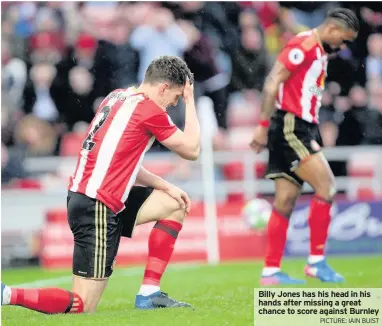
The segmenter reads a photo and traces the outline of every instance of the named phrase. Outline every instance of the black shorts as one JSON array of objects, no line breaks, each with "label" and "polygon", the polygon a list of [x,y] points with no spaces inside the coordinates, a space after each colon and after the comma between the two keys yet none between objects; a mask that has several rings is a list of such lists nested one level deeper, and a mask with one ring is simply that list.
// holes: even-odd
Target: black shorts
[{"label": "black shorts", "polygon": [[269,156],[267,172],[265,177],[271,179],[284,178],[300,186],[304,183],[294,172],[302,161],[321,150],[322,142],[317,124],[310,123],[301,119],[293,114],[278,110],[272,118],[268,134],[268,144]]},{"label": "black shorts", "polygon": [[74,237],[73,268],[73,274],[81,277],[101,279],[109,277],[112,273],[115,260],[118,250],[121,236],[131,237],[136,223],[136,218],[139,210],[153,191],[153,188],[141,187],[136,186],[131,189],[129,196],[125,204],[126,208],[118,214],[114,214],[105,204],[97,200],[82,194],[69,191],[67,199],[67,207],[69,224]]}]

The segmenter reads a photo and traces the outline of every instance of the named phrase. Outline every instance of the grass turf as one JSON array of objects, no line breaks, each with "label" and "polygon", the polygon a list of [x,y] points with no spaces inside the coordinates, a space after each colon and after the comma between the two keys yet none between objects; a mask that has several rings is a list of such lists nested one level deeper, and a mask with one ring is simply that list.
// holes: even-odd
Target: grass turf
[{"label": "grass turf", "polygon": [[[176,265],[170,266],[162,281],[162,290],[169,293],[174,298],[191,303],[197,309],[164,309],[152,311],[138,311],[134,309],[134,299],[142,278],[143,269],[139,268],[123,269],[117,269],[111,278],[100,303],[97,313],[92,315],[59,315],[51,316],[38,313],[19,307],[11,306],[2,306],[2,325],[11,326],[29,325],[50,326],[78,325],[91,326],[111,325],[115,326],[136,325],[142,326],[163,325],[207,325],[233,325],[238,326],[253,325],[253,306],[254,288],[258,286],[259,275],[262,267],[261,262],[247,262],[208,266]],[[347,278],[344,284],[325,284],[311,278],[304,287],[312,287],[382,288],[382,256],[366,257],[330,258],[330,264]],[[44,271],[40,269],[17,269],[2,271],[2,280],[5,284],[12,285],[29,282],[28,286],[57,286],[70,289],[70,273],[66,271]],[[303,272],[304,260],[285,260],[283,266],[284,270],[294,276],[304,278]],[[39,280],[35,284],[30,283]]]}]

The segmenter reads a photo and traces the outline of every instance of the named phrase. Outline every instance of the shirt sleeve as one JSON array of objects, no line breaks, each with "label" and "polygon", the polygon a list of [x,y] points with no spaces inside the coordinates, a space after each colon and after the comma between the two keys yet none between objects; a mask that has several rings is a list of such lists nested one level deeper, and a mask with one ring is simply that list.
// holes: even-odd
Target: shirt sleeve
[{"label": "shirt sleeve", "polygon": [[288,70],[291,72],[295,71],[302,63],[306,60],[307,54],[301,47],[297,46],[286,46],[282,51],[277,58],[279,62],[281,62],[286,68]]},{"label": "shirt sleeve", "polygon": [[178,129],[174,123],[172,121],[169,115],[165,112],[159,114],[151,116],[143,122],[145,129],[150,133],[159,141],[163,141],[174,134]]}]

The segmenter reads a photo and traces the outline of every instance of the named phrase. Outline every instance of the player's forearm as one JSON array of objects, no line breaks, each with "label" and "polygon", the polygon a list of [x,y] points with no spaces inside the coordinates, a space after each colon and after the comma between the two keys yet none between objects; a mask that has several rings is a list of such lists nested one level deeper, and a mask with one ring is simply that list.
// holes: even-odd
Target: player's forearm
[{"label": "player's forearm", "polygon": [[186,103],[185,125],[184,132],[185,138],[187,142],[186,145],[192,151],[198,154],[200,150],[200,127],[196,111],[195,105],[193,100]]},{"label": "player's forearm", "polygon": [[169,183],[160,177],[152,173],[145,169],[145,168],[141,167],[139,171],[135,182],[141,185],[154,188],[154,189],[161,190],[165,191],[168,187]]},{"label": "player's forearm", "polygon": [[269,85],[265,85],[263,92],[263,97],[261,107],[260,120],[269,120],[273,114],[275,110],[275,100],[278,88],[277,85],[271,84]]}]

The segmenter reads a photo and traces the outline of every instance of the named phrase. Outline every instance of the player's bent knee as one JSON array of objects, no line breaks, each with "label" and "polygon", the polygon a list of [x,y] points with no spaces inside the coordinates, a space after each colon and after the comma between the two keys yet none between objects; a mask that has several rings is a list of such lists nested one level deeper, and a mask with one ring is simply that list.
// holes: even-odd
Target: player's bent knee
[{"label": "player's bent knee", "polygon": [[166,213],[164,214],[163,219],[169,220],[173,220],[178,222],[183,223],[186,213],[186,209],[181,207],[177,200],[169,196],[167,197],[166,198]]},{"label": "player's bent knee", "polygon": [[280,213],[286,217],[290,217],[294,209],[296,202],[298,196],[293,194],[284,194],[281,196],[276,196],[276,198],[274,204],[275,209]]},{"label": "player's bent knee", "polygon": [[182,208],[180,207],[176,209],[171,213],[169,215],[166,219],[168,220],[172,220],[176,221],[180,223],[183,223],[186,213],[185,208]]},{"label": "player's bent knee", "polygon": [[319,178],[318,182],[317,183],[312,185],[316,195],[328,201],[332,201],[335,196],[337,192],[336,187],[336,181],[334,176],[332,172],[328,171],[326,174]]},{"label": "player's bent knee", "polygon": [[290,205],[280,204],[279,205],[275,203],[274,207],[279,213],[288,218],[290,217],[293,211],[294,207],[295,206]]},{"label": "player's bent knee", "polygon": [[332,201],[334,198],[337,192],[337,190],[334,182],[326,182],[328,183],[324,183],[315,189],[315,194],[319,197],[328,201]]}]

